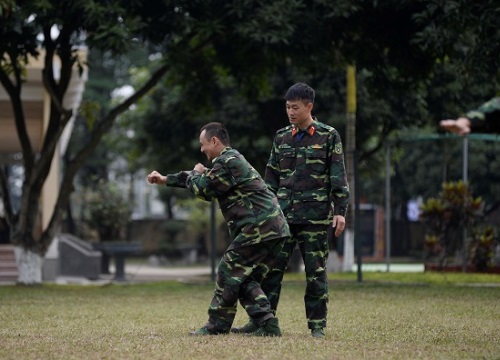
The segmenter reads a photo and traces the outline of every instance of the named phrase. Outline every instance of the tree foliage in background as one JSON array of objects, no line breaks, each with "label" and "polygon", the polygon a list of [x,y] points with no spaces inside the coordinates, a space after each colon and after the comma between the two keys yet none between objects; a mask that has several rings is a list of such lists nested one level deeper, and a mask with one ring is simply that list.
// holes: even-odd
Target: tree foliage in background
[{"label": "tree foliage in background", "polygon": [[[87,61],[89,68],[89,76],[83,96],[82,111],[77,117],[71,141],[69,145],[68,156],[75,153],[89,140],[96,117],[104,116],[110,109],[126,97],[117,94],[123,86],[127,89],[139,88],[145,81],[140,84],[131,83],[130,79],[134,70],[151,64],[148,59],[149,51],[137,42],[133,42],[124,54],[115,54],[109,50],[91,49],[88,55]],[[79,171],[79,179],[83,186],[92,186],[86,182],[96,179],[108,178],[108,166],[120,155],[124,155],[126,150],[130,149],[126,132],[129,127],[126,121],[126,112],[116,119],[117,124],[114,128],[115,131],[106,134],[93,152],[86,160],[84,165]],[[128,160],[132,163],[133,157],[129,155]],[[138,109],[134,111],[139,114]]]},{"label": "tree foliage in background", "polygon": [[124,195],[123,192],[116,183],[109,182],[102,178],[97,184],[96,190],[85,192],[85,212],[83,217],[86,222],[89,229],[93,229],[98,233],[100,241],[122,241],[126,240],[126,235],[125,230],[130,221],[130,216],[132,212],[132,205]]},{"label": "tree foliage in background", "polygon": [[[295,29],[284,43],[274,48],[270,57],[266,51],[258,51],[259,59],[255,59],[253,47],[235,62],[231,54],[243,52],[247,44],[226,40],[228,31],[223,31],[231,19],[227,15],[216,23],[221,33],[211,50],[201,54],[196,70],[186,71],[186,60],[175,64],[175,76],[166,78],[161,89],[150,99],[145,119],[144,148],[150,150],[154,168],[175,171],[191,167],[194,162],[205,160],[198,154],[197,131],[202,124],[209,121],[222,121],[227,125],[232,136],[232,144],[240,150],[259,171],[263,172],[274,131],[287,124],[283,96],[287,88],[296,81],[307,81],[318,91],[314,113],[319,119],[336,127],[343,135],[345,116],[345,65],[350,62],[357,66],[358,113],[356,130],[362,180],[362,197],[372,202],[381,203],[379,188],[383,187],[384,147],[388,139],[405,136],[404,129],[411,129],[407,133],[436,132],[439,119],[455,117],[494,95],[497,90],[498,58],[494,55],[499,45],[496,39],[498,32],[494,15],[482,16],[477,13],[498,14],[499,10],[491,0],[476,5],[466,1],[373,1],[363,2],[343,1],[332,3],[321,1],[291,2],[291,13],[284,9],[278,19],[285,15]],[[276,14],[271,3],[267,12],[259,12],[257,2],[247,1],[238,5],[249,18],[238,19],[238,33],[250,32],[251,24],[271,24]],[[266,74],[258,81],[248,73],[235,74],[238,68],[249,69],[255,74]],[[267,70],[261,70],[261,59],[266,59]],[[445,34],[441,42],[432,32]],[[191,79],[179,79],[187,73]],[[477,34],[490,34],[485,39]],[[484,56],[480,61],[479,50]]]}]

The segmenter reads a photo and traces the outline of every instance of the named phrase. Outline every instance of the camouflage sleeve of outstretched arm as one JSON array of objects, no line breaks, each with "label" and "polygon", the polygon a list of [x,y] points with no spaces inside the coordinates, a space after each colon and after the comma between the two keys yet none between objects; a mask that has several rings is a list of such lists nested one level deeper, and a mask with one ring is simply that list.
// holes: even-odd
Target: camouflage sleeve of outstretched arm
[{"label": "camouflage sleeve of outstretched arm", "polygon": [[266,166],[265,173],[265,181],[267,185],[272,192],[277,193],[279,185],[279,170],[276,149],[276,141],[273,141],[273,144],[268,162]]},{"label": "camouflage sleeve of outstretched arm", "polygon": [[167,175],[167,179],[166,186],[173,187],[187,188],[187,184],[186,184],[189,173],[186,171],[182,171],[177,173]]},{"label": "camouflage sleeve of outstretched arm", "polygon": [[332,200],[334,208],[334,215],[339,215],[346,216],[350,194],[345,167],[344,158],[344,154],[340,136],[336,130],[335,130],[331,139],[332,143],[330,145],[330,185],[331,189],[330,196]]},{"label": "camouflage sleeve of outstretched arm", "polygon": [[212,169],[207,169],[203,174],[193,171],[190,174],[187,181],[187,186],[194,195],[201,199],[208,201],[221,196],[229,190],[234,185],[232,176],[227,167],[220,163],[216,162]]},{"label": "camouflage sleeve of outstretched arm", "polygon": [[481,105],[478,109],[467,112],[466,116],[471,122],[471,128],[473,132],[481,132],[496,133],[500,133],[500,97],[496,97]]}]

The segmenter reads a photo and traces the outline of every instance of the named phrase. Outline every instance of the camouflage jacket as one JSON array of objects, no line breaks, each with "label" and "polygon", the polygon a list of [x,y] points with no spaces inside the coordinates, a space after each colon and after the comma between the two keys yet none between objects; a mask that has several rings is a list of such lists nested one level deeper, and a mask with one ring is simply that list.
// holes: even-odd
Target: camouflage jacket
[{"label": "camouflage jacket", "polygon": [[278,200],[288,222],[295,224],[331,224],[333,214],[346,216],[348,204],[349,192],[344,162],[343,149],[340,136],[334,128],[315,120],[301,139],[297,127],[292,125],[288,126],[277,131],[265,173],[265,179],[269,187],[277,194]]},{"label": "camouflage jacket", "polygon": [[229,249],[245,246],[268,240],[290,236],[289,227],[280,208],[276,197],[268,188],[260,175],[237,150],[226,147],[214,161],[212,169],[207,169],[202,175],[195,171],[167,175],[167,186],[186,187],[199,198],[209,201],[216,198],[219,203],[221,211],[227,223],[231,237],[233,241]]},{"label": "camouflage jacket", "polygon": [[500,133],[500,97],[496,97],[481,105],[478,109],[470,111],[466,113],[466,117],[471,121],[471,128],[473,132]]}]

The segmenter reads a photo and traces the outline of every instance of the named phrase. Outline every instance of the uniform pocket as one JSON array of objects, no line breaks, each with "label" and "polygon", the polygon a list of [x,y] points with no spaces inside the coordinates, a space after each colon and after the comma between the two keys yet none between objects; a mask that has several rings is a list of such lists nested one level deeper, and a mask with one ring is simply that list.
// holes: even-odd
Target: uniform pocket
[{"label": "uniform pocket", "polygon": [[287,148],[285,149],[281,149],[279,155],[279,162],[280,170],[281,172],[285,172],[290,171],[294,166],[295,168],[296,154],[296,150],[293,148]]},{"label": "uniform pocket", "polygon": [[307,168],[316,173],[324,174],[326,172],[327,160],[327,151],[324,149],[309,148],[305,150],[306,164]]}]

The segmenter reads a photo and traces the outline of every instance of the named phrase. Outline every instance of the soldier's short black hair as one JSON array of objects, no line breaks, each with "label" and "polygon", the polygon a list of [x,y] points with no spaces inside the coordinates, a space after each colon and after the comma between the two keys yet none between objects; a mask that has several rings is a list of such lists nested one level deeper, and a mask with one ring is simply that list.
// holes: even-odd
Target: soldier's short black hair
[{"label": "soldier's short black hair", "polygon": [[206,132],[204,137],[208,140],[215,136],[216,137],[220,140],[222,144],[226,146],[230,146],[230,139],[229,134],[227,130],[223,124],[218,122],[211,122],[204,125],[200,130],[200,134],[204,129]]},{"label": "soldier's short black hair", "polygon": [[312,103],[314,103],[315,95],[315,90],[308,85],[304,83],[296,83],[290,87],[287,91],[285,95],[285,100],[289,101],[289,100],[293,101],[300,100]]}]

